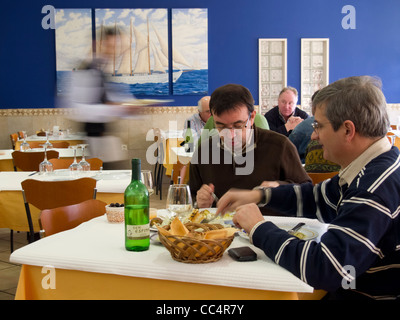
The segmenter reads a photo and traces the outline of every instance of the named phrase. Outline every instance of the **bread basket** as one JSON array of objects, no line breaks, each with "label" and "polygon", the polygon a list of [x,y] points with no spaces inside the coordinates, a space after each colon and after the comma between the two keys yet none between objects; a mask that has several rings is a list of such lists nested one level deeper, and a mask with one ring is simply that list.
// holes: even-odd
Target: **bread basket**
[{"label": "bread basket", "polygon": [[[185,236],[167,235],[158,232],[160,241],[167,249],[170,253],[173,259],[180,262],[196,264],[201,263],[208,263],[217,261],[221,259],[225,250],[229,247],[235,237],[233,236],[220,239],[197,239],[194,237]],[[219,224],[207,224],[191,223],[185,223],[186,228],[193,234],[202,234],[194,230],[202,229],[206,232],[212,230],[221,229],[224,227]],[[169,224],[163,227],[167,230],[171,229]]]}]

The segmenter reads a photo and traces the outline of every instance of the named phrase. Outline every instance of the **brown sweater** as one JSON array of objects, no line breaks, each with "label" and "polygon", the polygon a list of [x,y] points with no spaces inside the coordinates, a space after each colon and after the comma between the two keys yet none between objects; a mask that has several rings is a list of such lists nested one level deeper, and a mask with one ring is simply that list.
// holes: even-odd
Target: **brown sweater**
[{"label": "brown sweater", "polygon": [[[212,158],[216,162],[212,152],[212,137],[208,143],[208,148],[209,152],[208,157],[204,157],[209,159],[207,164],[202,157],[202,148],[207,148],[207,143],[203,143],[197,148],[190,164],[189,179],[189,184],[193,198],[195,201],[197,192],[203,184],[214,184],[215,188],[215,193],[219,198],[225,194],[230,188],[251,189],[259,185],[264,181],[280,181],[280,183],[302,183],[311,181],[302,166],[296,148],[287,137],[272,131],[255,127],[254,135],[255,148],[249,148],[247,155],[242,157],[242,161],[246,159],[245,163],[238,165],[232,158],[232,153],[220,147],[214,148],[215,152],[219,152],[220,164],[212,164]],[[239,168],[247,167],[248,174],[242,175],[237,174]],[[253,163],[250,154],[254,156],[254,166]],[[219,141],[219,136],[213,137]]]}]

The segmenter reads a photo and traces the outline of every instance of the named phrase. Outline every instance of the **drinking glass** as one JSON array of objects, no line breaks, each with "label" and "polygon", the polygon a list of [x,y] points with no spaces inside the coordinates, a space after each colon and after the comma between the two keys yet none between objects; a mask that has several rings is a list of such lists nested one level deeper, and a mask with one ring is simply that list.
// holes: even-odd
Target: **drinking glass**
[{"label": "drinking glass", "polygon": [[44,148],[44,152],[45,156],[44,157],[44,161],[42,161],[39,165],[39,174],[43,174],[44,175],[54,171],[53,165],[49,160],[48,162],[47,155],[47,149],[45,145]]},{"label": "drinking glass", "polygon": [[141,180],[143,184],[147,187],[149,194],[150,195],[152,195],[154,193],[154,189],[152,173],[151,170],[142,170],[141,173]]},{"label": "drinking glass", "polygon": [[26,142],[26,138],[27,136],[26,131],[22,131],[23,137],[23,141],[20,146],[20,151],[26,151],[30,149],[30,147],[29,143]]},{"label": "drinking glass", "polygon": [[90,163],[85,160],[85,148],[89,145],[87,144],[79,144],[78,147],[82,148],[82,158],[80,162],[78,163],[81,165],[82,169],[82,171],[90,171]]},{"label": "drinking glass", "polygon": [[49,138],[49,132],[48,130],[44,133],[46,133],[46,141],[43,146],[44,146],[44,148],[48,149],[52,149],[53,147],[54,146],[50,143]]},{"label": "drinking glass", "polygon": [[75,176],[79,174],[80,171],[82,171],[82,166],[77,162],[76,158],[76,154],[77,146],[70,146],[74,151],[74,159],[73,163],[69,166],[69,168],[71,175]]},{"label": "drinking glass", "polygon": [[176,216],[180,219],[184,218],[192,212],[192,199],[189,186],[185,184],[175,184],[169,186],[167,198],[167,203],[166,207],[171,215],[172,216]]}]

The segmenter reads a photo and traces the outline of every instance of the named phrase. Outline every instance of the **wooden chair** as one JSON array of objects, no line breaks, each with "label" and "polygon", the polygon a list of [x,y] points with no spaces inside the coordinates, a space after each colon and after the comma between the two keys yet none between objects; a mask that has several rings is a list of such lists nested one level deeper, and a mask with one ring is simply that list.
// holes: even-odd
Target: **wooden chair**
[{"label": "wooden chair", "polygon": [[[51,143],[54,149],[55,148],[68,148],[70,145],[70,143],[66,141],[56,141]],[[30,148],[42,148],[44,143],[45,142],[39,141],[30,141],[29,144]]]},{"label": "wooden chair", "polygon": [[[53,169],[55,170],[62,169],[68,169],[71,164],[75,161],[71,158],[63,159],[58,159],[54,158],[49,160],[53,165]],[[101,159],[97,158],[86,158],[86,160],[90,165],[90,170],[101,170],[99,169],[103,167],[103,162]],[[77,159],[78,163],[81,159]]]},{"label": "wooden chair", "polygon": [[190,165],[190,163],[189,163],[185,165],[180,162],[179,163],[179,159],[176,164],[173,165],[173,170],[171,178],[174,184],[183,183],[181,184],[186,184],[188,180],[188,176]]},{"label": "wooden chair", "polygon": [[96,199],[90,199],[77,204],[60,207],[52,209],[47,209],[40,212],[39,223],[41,230],[41,236],[49,236],[53,234],[74,228],[81,224],[94,218],[105,214],[106,210],[104,206],[108,205],[104,202]]},{"label": "wooden chair", "polygon": [[15,150],[15,146],[17,141],[18,141],[18,134],[16,133],[12,133],[11,135],[10,133],[10,138],[12,145],[12,149]]},{"label": "wooden chair", "polygon": [[317,172],[319,173],[307,172],[307,173],[312,180],[312,182],[314,185],[322,182],[323,181],[333,177],[334,176],[338,174],[337,170],[336,172]]},{"label": "wooden chair", "polygon": [[34,242],[34,230],[32,217],[30,207],[32,205],[40,210],[50,209],[79,203],[87,200],[96,198],[96,180],[91,178],[81,178],[81,179],[61,181],[42,181],[30,179],[24,180],[21,184],[26,213],[28,221],[30,237],[29,241]]},{"label": "wooden chair", "polygon": [[[14,170],[20,169],[22,171],[39,171],[39,164],[44,160],[45,152],[31,152],[13,151],[12,155],[14,166]],[[59,152],[54,150],[48,150],[47,153],[47,159],[58,158],[59,156]]]}]

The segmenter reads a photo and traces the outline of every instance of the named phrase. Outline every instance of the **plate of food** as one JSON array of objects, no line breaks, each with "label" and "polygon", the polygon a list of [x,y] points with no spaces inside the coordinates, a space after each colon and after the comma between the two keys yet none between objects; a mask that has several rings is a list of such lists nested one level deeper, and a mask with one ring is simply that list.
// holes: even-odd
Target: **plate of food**
[{"label": "plate of food", "polygon": [[[293,235],[302,240],[310,240],[318,237],[318,233],[316,230],[309,226],[304,226]],[[279,223],[274,225],[283,230],[287,231],[291,229],[296,225],[294,224],[287,223],[281,224]],[[238,232],[238,235],[243,238],[248,240],[249,239],[249,235],[243,230],[242,230]]]}]

